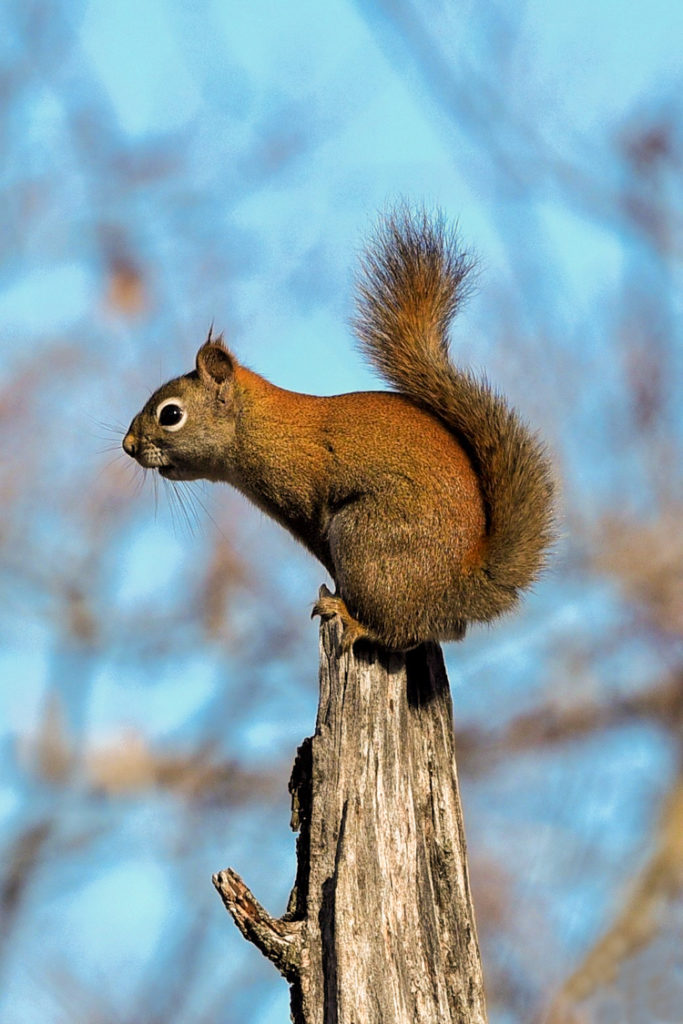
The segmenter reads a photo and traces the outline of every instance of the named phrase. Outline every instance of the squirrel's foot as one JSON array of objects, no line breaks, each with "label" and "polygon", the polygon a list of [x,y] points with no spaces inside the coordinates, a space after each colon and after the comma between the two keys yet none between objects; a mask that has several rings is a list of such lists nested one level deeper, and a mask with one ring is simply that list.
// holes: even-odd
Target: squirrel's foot
[{"label": "squirrel's foot", "polygon": [[324,584],[321,588],[320,595],[311,612],[311,618],[320,615],[322,619],[328,619],[336,615],[340,617],[343,629],[341,644],[342,653],[350,652],[357,640],[366,639],[372,641],[376,640],[374,634],[351,615],[342,597],[331,593]]}]

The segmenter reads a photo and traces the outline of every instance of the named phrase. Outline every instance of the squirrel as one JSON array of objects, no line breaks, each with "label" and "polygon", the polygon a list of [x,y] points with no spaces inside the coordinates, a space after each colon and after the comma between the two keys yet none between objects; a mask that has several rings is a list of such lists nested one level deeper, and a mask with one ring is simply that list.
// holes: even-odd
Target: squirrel
[{"label": "squirrel", "polygon": [[463,297],[463,283],[473,265],[442,218],[402,208],[383,218],[361,262],[354,327],[365,354],[394,389],[319,397],[281,389],[241,364],[220,337],[209,335],[197,353],[195,370],[160,387],[133,419],[122,448],[141,465],[174,482],[203,478],[231,484],[288,530],[316,556],[336,582],[335,595],[324,588],[312,614],[341,616],[345,651],[361,638],[393,650],[407,650],[424,642],[462,639],[468,622],[488,621],[513,608],[522,590],[539,577],[553,533],[553,485],[550,463],[542,444],[489,384],[456,367],[449,358],[449,327]]}]

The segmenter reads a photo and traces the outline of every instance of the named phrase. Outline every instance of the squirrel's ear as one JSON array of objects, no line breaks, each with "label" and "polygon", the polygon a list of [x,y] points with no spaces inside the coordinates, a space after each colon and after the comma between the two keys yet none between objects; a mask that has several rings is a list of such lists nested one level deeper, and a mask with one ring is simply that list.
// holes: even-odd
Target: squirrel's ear
[{"label": "squirrel's ear", "polygon": [[234,373],[234,359],[219,339],[215,341],[208,340],[199,350],[196,359],[196,367],[200,380],[207,384],[212,384],[219,387],[231,379]]}]

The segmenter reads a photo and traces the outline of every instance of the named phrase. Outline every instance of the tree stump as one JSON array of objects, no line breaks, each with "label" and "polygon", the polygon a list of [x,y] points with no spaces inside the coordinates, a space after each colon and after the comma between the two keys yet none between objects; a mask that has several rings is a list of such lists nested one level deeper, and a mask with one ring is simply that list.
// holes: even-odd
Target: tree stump
[{"label": "tree stump", "polygon": [[358,643],[354,653],[340,653],[341,625],[336,618],[320,624],[320,698],[315,733],[299,747],[290,782],[293,829],[298,830],[296,879],[285,916],[273,920],[232,869],[213,876],[214,884],[241,932],[270,959],[290,983],[292,1020],[297,1024],[486,1024],[481,964],[468,877],[465,839],[455,763],[451,698],[440,646],[431,643],[401,655]]}]

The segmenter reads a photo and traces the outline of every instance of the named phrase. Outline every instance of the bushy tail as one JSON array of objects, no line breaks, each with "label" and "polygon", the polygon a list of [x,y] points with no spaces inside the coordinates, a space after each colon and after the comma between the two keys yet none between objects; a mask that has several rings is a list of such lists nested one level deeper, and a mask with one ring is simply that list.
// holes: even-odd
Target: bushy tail
[{"label": "bushy tail", "polygon": [[441,220],[403,208],[384,219],[364,256],[358,286],[357,314],[353,324],[367,356],[392,386],[435,414],[464,442],[479,477],[487,516],[488,539],[485,563],[464,588],[464,618],[485,620],[510,608],[520,591],[535,580],[543,566],[545,552],[553,536],[553,485],[549,461],[541,443],[487,383],[455,367],[449,357],[448,329],[462,299],[464,282],[473,264],[459,249],[455,234]]}]

